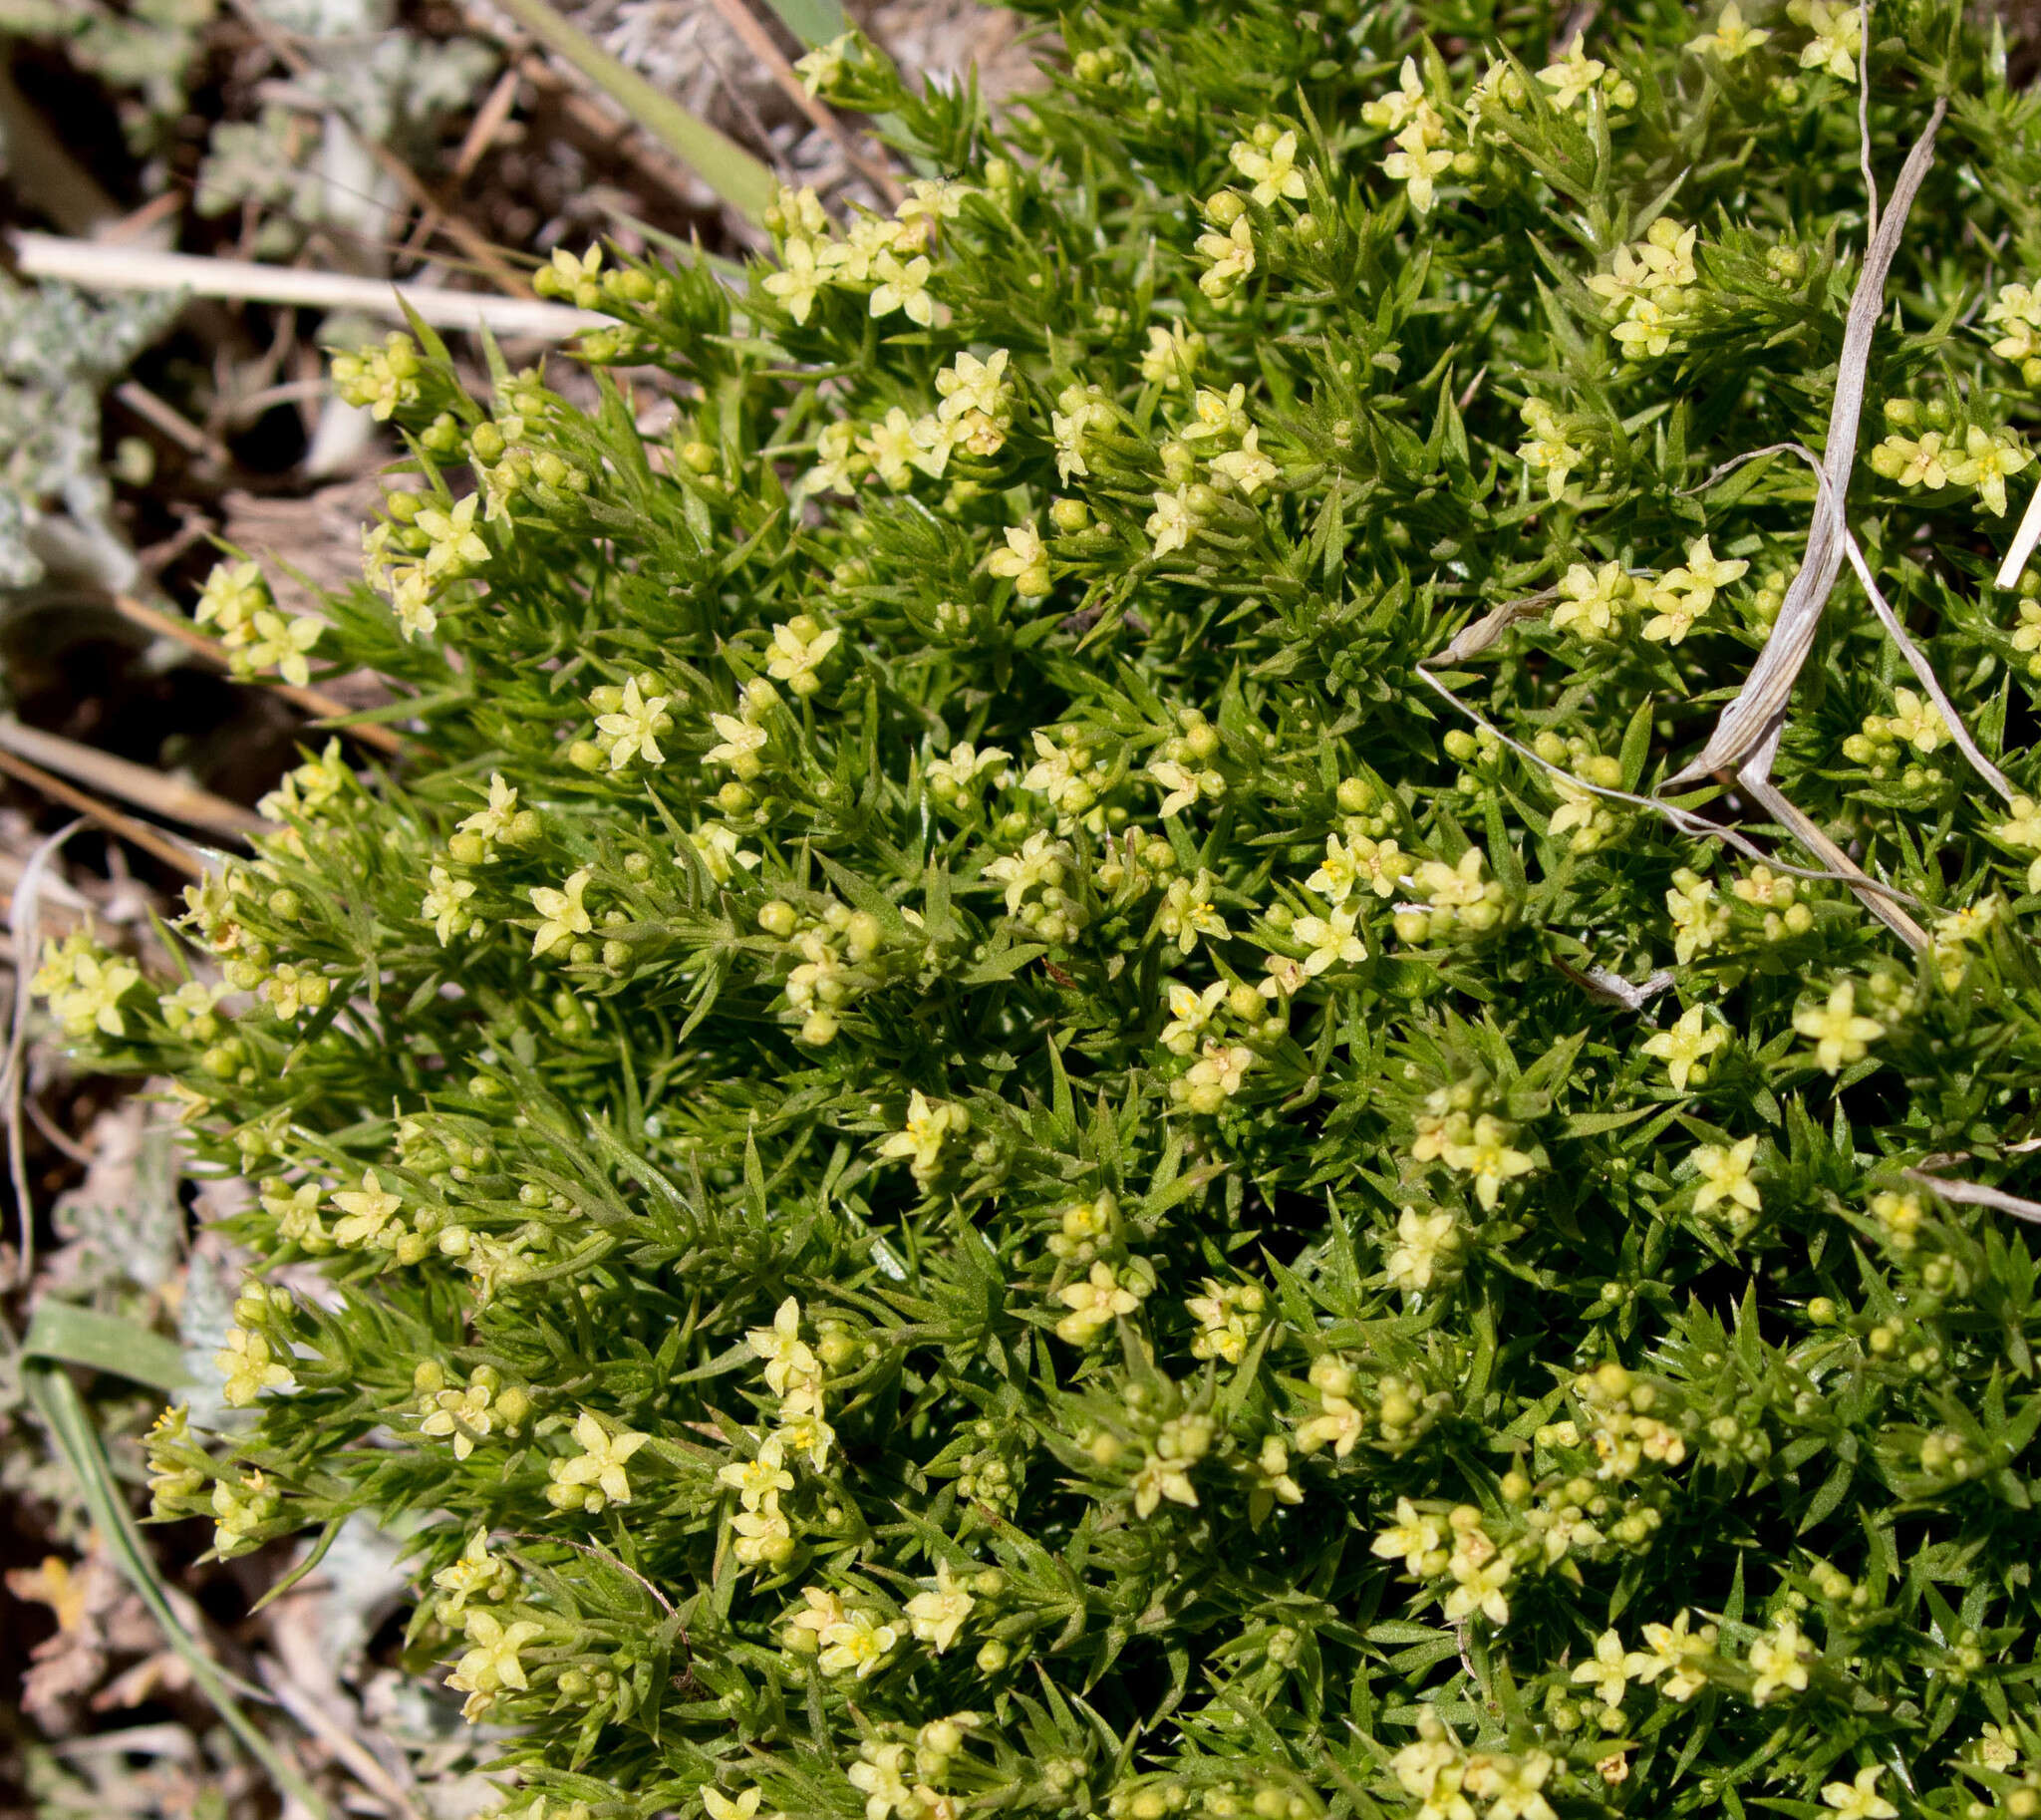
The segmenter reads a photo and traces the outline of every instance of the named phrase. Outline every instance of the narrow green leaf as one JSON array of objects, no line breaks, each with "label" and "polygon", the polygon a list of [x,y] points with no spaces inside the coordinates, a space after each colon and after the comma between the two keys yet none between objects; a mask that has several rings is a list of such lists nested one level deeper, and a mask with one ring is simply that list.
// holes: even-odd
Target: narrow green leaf
[{"label": "narrow green leaf", "polygon": [[236,1691],[255,1700],[267,1697],[224,1671],[177,1618],[152,1559],[113,1474],[104,1447],[78,1390],[61,1368],[46,1360],[25,1365],[24,1380],[27,1393],[78,1484],[83,1499],[116,1564],[158,1623],[169,1646],[187,1666],[196,1684],[235,1736],[262,1765],[278,1788],[319,1820],[332,1820],[332,1811],[284,1753],[246,1714],[235,1697]]},{"label": "narrow green leaf", "polygon": [[853,23],[837,0],[770,0],[773,10],[792,33],[807,47],[815,48],[842,36],[853,28]]},{"label": "narrow green leaf", "polygon": [[755,224],[760,221],[778,185],[770,170],[747,152],[633,71],[543,0],[503,0],[505,10],[538,40],[618,103],[635,124],[654,136],[701,176],[729,205]]},{"label": "narrow green leaf", "polygon": [[25,1358],[78,1365],[118,1375],[172,1395],[190,1380],[178,1346],[137,1323],[84,1308],[46,1301],[38,1307],[23,1345]]}]

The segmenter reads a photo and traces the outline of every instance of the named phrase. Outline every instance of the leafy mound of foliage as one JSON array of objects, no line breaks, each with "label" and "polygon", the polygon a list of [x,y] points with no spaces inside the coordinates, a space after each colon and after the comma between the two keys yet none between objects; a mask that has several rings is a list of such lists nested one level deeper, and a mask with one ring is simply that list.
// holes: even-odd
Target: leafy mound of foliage
[{"label": "leafy mound of foliage", "polygon": [[[585,413],[527,371],[471,399],[428,335],[341,362],[342,387],[407,430],[415,455],[330,622],[285,623],[246,564],[220,570],[199,611],[255,669],[380,671],[412,744],[384,772],[330,746],[269,801],[280,831],[192,893],[192,979],[163,983],[78,941],[47,958],[42,990],[100,1065],[172,1075],[199,1149],[258,1189],[238,1228],[257,1260],[220,1365],[247,1425],[206,1436],[173,1410],[152,1444],[158,1512],[212,1514],[224,1554],[362,1509],[416,1527],[415,1657],[506,1734],[523,1814],[952,1818],[969,1812],[1522,1820],[1583,1813],[2035,1814],[2041,1781],[2032,1686],[2036,1274],[2027,1228],[2041,1032],[2037,588],[1999,588],[2041,361],[2041,102],[2006,87],[2003,49],[1943,0],[1691,14],[1650,0],[1562,45],[1544,8],[1124,0],[1070,14],[1052,90],[996,123],[966,93],[910,97],[855,39],[808,60],[823,93],[895,121],[923,170],[897,211],[838,220],[789,193],[741,298],[700,267],[556,257],[547,288],[615,317],[578,349],[604,383]],[[1779,624],[1813,640],[1768,758],[1672,787]],[[1916,673],[1849,578],[1815,627],[1802,564],[1833,413],[1849,527],[1923,662]],[[1872,172],[1898,232],[1891,274],[1865,273]],[[667,425],[606,367],[673,375]],[[1911,208],[1892,177],[1946,105]],[[1845,346],[1860,283],[1868,357]]]}]

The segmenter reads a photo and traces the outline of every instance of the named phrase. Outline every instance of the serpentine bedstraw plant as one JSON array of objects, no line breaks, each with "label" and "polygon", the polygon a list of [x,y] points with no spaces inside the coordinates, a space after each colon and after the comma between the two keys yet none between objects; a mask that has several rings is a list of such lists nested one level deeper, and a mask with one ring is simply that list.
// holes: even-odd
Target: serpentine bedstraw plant
[{"label": "serpentine bedstraw plant", "polygon": [[[1992,583],[2025,497],[2041,355],[2041,102],[2007,88],[2003,48],[1945,0],[1608,8],[1571,43],[1545,7],[1124,0],[1068,13],[1052,89],[1001,122],[964,93],[913,97],[854,39],[808,60],[824,95],[900,122],[923,172],[897,213],[836,219],[789,192],[742,296],[696,268],[558,257],[547,287],[616,317],[579,358],[673,376],[674,427],[619,381],[585,413],[524,371],[471,398],[428,334],[340,363],[340,385],[406,431],[413,455],[368,539],[367,586],[293,626],[243,564],[216,575],[200,610],[253,671],[367,667],[388,677],[412,745],[385,772],[331,744],[269,799],[279,830],[191,893],[189,979],[156,981],[78,941],[50,954],[40,985],[97,1065],[172,1076],[197,1150],[257,1188],[237,1227],[254,1260],[221,1365],[247,1425],[209,1436],[172,1410],[153,1441],[156,1510],[212,1515],[223,1555],[361,1510],[418,1526],[413,1660],[500,1727],[524,1816],[1162,1816],[2034,1815],[2041,1807],[2035,1676],[2036,1181],[2041,587]],[[1777,626],[1809,653],[1765,738],[1670,792]],[[1800,449],[1826,455],[1848,529],[1920,668],[1878,622],[1837,537]]]}]

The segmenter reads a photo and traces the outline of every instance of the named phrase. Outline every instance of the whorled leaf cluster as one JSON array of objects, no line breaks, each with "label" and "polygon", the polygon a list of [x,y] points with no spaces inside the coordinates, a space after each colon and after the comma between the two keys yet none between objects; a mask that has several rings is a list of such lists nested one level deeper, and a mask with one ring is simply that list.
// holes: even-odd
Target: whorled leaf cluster
[{"label": "whorled leaf cluster", "polygon": [[[579,348],[603,383],[590,411],[522,372],[471,398],[428,336],[342,362],[342,388],[404,428],[415,455],[368,540],[368,585],[294,627],[245,567],[221,571],[200,610],[250,667],[373,669],[410,744],[386,768],[333,744],[270,799],[280,831],[192,894],[192,978],[162,983],[77,944],[46,964],[53,1009],[101,1065],[173,1074],[195,1145],[259,1190],[238,1229],[257,1259],[221,1366],[251,1425],[214,1437],[167,1417],[153,1447],[159,1510],[213,1515],[223,1553],[363,1510],[420,1524],[414,1655],[511,1739],[534,1815],[1321,1815],[2032,1814],[2041,1804],[2033,1668],[2035,1256],[2019,1221],[1930,1184],[2031,1185],[2041,1025],[2037,590],[1991,583],[2025,494],[2041,336],[2041,103],[2006,86],[2002,46],[1948,3],[1608,9],[1572,45],[1545,8],[1126,1],[1066,15],[1050,91],[997,122],[964,94],[907,95],[858,41],[809,61],[822,92],[898,121],[922,172],[899,211],[837,219],[790,193],[741,296],[696,265],[556,258],[546,287],[617,318]],[[1800,677],[1771,777],[1925,933],[1915,953],[1737,789],[1710,782],[1679,800],[1746,833],[1759,861],[1642,801],[1697,751],[1779,615],[1816,507],[1810,467],[1768,445],[1822,447],[1869,220],[1862,150],[1886,183],[1941,99],[1950,108],[1880,308],[1849,524],[1949,698],[2014,789],[1995,795],[1847,581]],[[1419,671],[1481,614],[1531,602],[1478,657]]]}]

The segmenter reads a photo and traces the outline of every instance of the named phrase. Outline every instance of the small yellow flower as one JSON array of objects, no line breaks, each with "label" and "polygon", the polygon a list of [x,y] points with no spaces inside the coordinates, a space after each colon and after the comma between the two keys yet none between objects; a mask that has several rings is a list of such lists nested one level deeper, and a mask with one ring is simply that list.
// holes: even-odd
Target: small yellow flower
[{"label": "small yellow flower", "polygon": [[1264,148],[1251,141],[1236,142],[1230,149],[1230,158],[1235,167],[1254,184],[1252,193],[1256,202],[1266,207],[1274,204],[1279,197],[1296,200],[1306,198],[1307,186],[1303,172],[1296,167],[1298,141],[1295,131],[1285,131]]},{"label": "small yellow flower", "polygon": [[1517,454],[1531,471],[1545,473],[1547,494],[1556,500],[1562,497],[1572,472],[1587,464],[1588,455],[1567,439],[1551,406],[1541,399],[1534,397],[1525,401],[1521,409],[1530,437],[1518,447]]},{"label": "small yellow flower", "polygon": [[1333,908],[1326,917],[1310,915],[1298,919],[1293,927],[1294,938],[1310,950],[1303,963],[1307,974],[1314,978],[1335,966],[1352,966],[1365,959],[1367,951],[1364,941],[1355,932],[1356,912],[1347,908]]},{"label": "small yellow flower", "polygon": [[752,1459],[731,1461],[721,1468],[717,1476],[720,1484],[737,1491],[745,1510],[757,1511],[773,1503],[778,1493],[794,1489],[795,1479],[783,1468],[784,1442],[776,1436],[767,1436]]},{"label": "small yellow flower", "polygon": [[1593,1656],[1573,1668],[1572,1680],[1578,1684],[1591,1684],[1597,1697],[1610,1711],[1619,1710],[1623,1703],[1628,1680],[1648,1659],[1625,1652],[1616,1632],[1612,1629],[1603,1633],[1597,1641]]},{"label": "small yellow flower", "polygon": [[1200,236],[1196,244],[1198,254],[1211,263],[1199,280],[1200,291],[1216,300],[1225,298],[1256,269],[1257,260],[1251,218],[1243,212],[1226,233],[1208,232]]},{"label": "small yellow flower", "polygon": [[786,240],[781,253],[782,269],[765,276],[761,282],[764,291],[778,300],[797,324],[805,325],[819,291],[828,281],[828,272],[816,261],[813,244],[802,236]]},{"label": "small yellow flower", "polygon": [[1835,987],[1823,1007],[1798,1010],[1794,1018],[1795,1032],[1814,1041],[1819,1064],[1831,1074],[1867,1056],[1869,1044],[1885,1035],[1884,1024],[1855,1012],[1855,986],[1846,980]]},{"label": "small yellow flower", "polygon": [[872,317],[880,318],[897,311],[904,313],[917,326],[928,327],[933,323],[935,303],[927,288],[932,268],[926,256],[917,256],[904,263],[890,251],[879,255],[874,268],[880,280],[870,297],[869,312]]},{"label": "small yellow flower", "polygon": [[1561,112],[1569,111],[1601,82],[1607,70],[1604,62],[1586,57],[1582,37],[1577,36],[1563,57],[1538,72],[1538,80],[1552,91],[1551,99],[1554,107]]},{"label": "small yellow flower", "polygon": [[1198,522],[1189,505],[1189,488],[1187,482],[1172,491],[1158,489],[1152,492],[1153,509],[1146,522],[1145,529],[1151,541],[1153,555],[1159,558],[1185,548],[1198,531]]},{"label": "small yellow flower", "polygon": [[1713,947],[1727,932],[1730,920],[1727,908],[1715,903],[1715,884],[1683,867],[1675,872],[1673,886],[1667,890],[1665,900],[1673,924],[1675,959],[1683,966],[1697,954]]},{"label": "small yellow flower", "polygon": [[927,1181],[940,1165],[945,1144],[952,1132],[961,1132],[968,1126],[968,1115],[962,1107],[946,1102],[930,1101],[919,1088],[912,1090],[907,1118],[901,1131],[889,1135],[878,1148],[881,1158],[907,1157],[918,1181]]},{"label": "small yellow flower", "polygon": [[755,1820],[762,1797],[762,1791],[755,1787],[745,1790],[733,1799],[726,1795],[712,1784],[702,1784],[699,1790],[705,1811],[714,1820]]},{"label": "small yellow flower", "polygon": [[727,763],[741,775],[755,775],[759,766],[755,756],[768,743],[765,730],[735,716],[714,712],[709,720],[722,741],[704,754],[705,761]]},{"label": "small yellow flower", "polygon": [[465,901],[474,895],[476,887],[472,881],[455,877],[442,866],[436,864],[429,868],[429,891],[421,902],[420,918],[433,926],[440,946],[446,946],[456,936],[472,925],[472,917],[465,907]]},{"label": "small yellow flower", "polygon": [[1878,1780],[1884,1772],[1883,1765],[1865,1765],[1859,1769],[1851,1782],[1836,1781],[1824,1785],[1821,1791],[1823,1802],[1845,1820],[1897,1820],[1898,1810],[1890,1802],[1877,1793]]},{"label": "small yellow flower", "polygon": [[1475,1121],[1468,1141],[1447,1144],[1442,1158],[1451,1169],[1474,1176],[1477,1199],[1484,1210],[1493,1211],[1502,1187],[1509,1181],[1528,1173],[1536,1166],[1533,1157],[1510,1146],[1511,1128],[1491,1113],[1482,1113]]},{"label": "small yellow flower", "polygon": [[621,1504],[631,1502],[631,1491],[625,1467],[634,1454],[651,1439],[648,1434],[625,1430],[612,1433],[595,1415],[584,1409],[575,1421],[573,1435],[583,1451],[573,1457],[549,1461],[548,1472],[553,1484],[547,1495],[558,1507],[599,1512],[609,1503]]},{"label": "small yellow flower", "polygon": [[1275,461],[1259,451],[1259,427],[1249,426],[1242,435],[1240,447],[1213,456],[1208,465],[1212,473],[1228,481],[1245,497],[1251,498],[1264,487],[1276,480],[1281,471]]},{"label": "small yellow flower", "polygon": [[774,1395],[784,1397],[791,1383],[819,1378],[820,1363],[799,1336],[800,1310],[796,1299],[787,1296],[777,1308],[771,1328],[751,1329],[745,1337],[752,1353],[764,1362],[766,1382]]},{"label": "small yellow flower", "polygon": [[1688,1009],[1672,1027],[1653,1036],[1642,1045],[1642,1053],[1664,1061],[1674,1091],[1685,1092],[1689,1078],[1706,1079],[1705,1059],[1726,1044],[1728,1034],[1720,1028],[1705,1025],[1705,1008],[1698,1004]]},{"label": "small yellow flower", "polygon": [[663,763],[665,755],[657,743],[657,735],[670,730],[673,723],[666,711],[671,699],[665,695],[644,696],[635,677],[626,682],[617,712],[599,715],[594,724],[610,745],[610,769],[621,770],[636,758],[651,765]]},{"label": "small yellow flower", "polygon": [[900,1641],[897,1628],[881,1623],[869,1612],[860,1610],[851,1612],[821,1633],[819,1665],[826,1674],[852,1673],[860,1680],[870,1677]]},{"label": "small yellow flower", "polygon": [[1057,1297],[1071,1312],[1057,1320],[1055,1334],[1069,1344],[1087,1347],[1099,1338],[1116,1317],[1133,1313],[1140,1305],[1140,1298],[1133,1289],[1121,1283],[1114,1267],[1103,1259],[1092,1262],[1087,1277],[1058,1291]]},{"label": "small yellow flower", "polygon": [[928,1644],[939,1656],[952,1647],[975,1606],[974,1597],[956,1577],[948,1561],[939,1562],[935,1588],[920,1592],[908,1601],[905,1610],[915,1640]]},{"label": "small yellow flower", "polygon": [[1975,424],[1966,430],[1964,457],[1948,465],[1948,477],[1954,483],[1975,486],[1985,508],[1998,517],[2003,515],[2007,504],[2005,479],[2020,472],[2034,460],[2032,455],[2009,429],[1990,433]]},{"label": "small yellow flower", "polygon": [[437,1613],[442,1623],[450,1624],[461,1618],[469,1600],[484,1597],[501,1597],[506,1590],[511,1570],[488,1554],[486,1529],[476,1529],[457,1561],[433,1575],[434,1585],[441,1590],[442,1596],[437,1603]]},{"label": "small yellow flower", "polygon": [[317,646],[326,622],[315,616],[303,616],[287,621],[278,613],[258,610],[252,618],[254,640],[232,654],[236,675],[245,675],[273,667],[284,681],[301,688],[309,683],[308,654]]},{"label": "small yellow flower", "polygon": [[1632,1673],[1644,1683],[1654,1682],[1662,1674],[1667,1677],[1659,1689],[1667,1698],[1684,1703],[1708,1685],[1703,1664],[1713,1656],[1718,1627],[1709,1624],[1696,1634],[1689,1631],[1689,1614],[1682,1610],[1671,1625],[1648,1624],[1641,1628],[1647,1651]]},{"label": "small yellow flower", "polygon": [[543,1635],[543,1627],[534,1621],[522,1620],[506,1625],[485,1610],[471,1609],[464,1616],[469,1647],[445,1684],[471,1694],[463,1710],[465,1716],[474,1717],[487,1708],[494,1694],[505,1687],[524,1691],[530,1685],[520,1658],[521,1649]]},{"label": "small yellow flower", "polygon": [[1166,889],[1163,904],[1157,915],[1157,927],[1165,938],[1174,940],[1183,955],[1195,952],[1200,936],[1223,940],[1230,937],[1230,928],[1210,901],[1210,892],[1216,881],[1201,869],[1193,880],[1173,879]]},{"label": "small yellow flower", "polygon": [[1457,1622],[1479,1612],[1498,1628],[1508,1623],[1511,1608],[1505,1590],[1514,1572],[1510,1556],[1499,1554],[1479,1563],[1463,1553],[1454,1553],[1448,1567],[1456,1583],[1444,1601],[1443,1612],[1449,1622]]},{"label": "small yellow flower", "polygon": [[1447,147],[1433,144],[1423,116],[1396,136],[1397,150],[1384,156],[1381,170],[1391,179],[1405,184],[1411,207],[1420,217],[1428,214],[1436,198],[1436,180],[1451,169],[1455,153]]},{"label": "small yellow flower", "polygon": [[2041,354],[2041,295],[2025,284],[2011,283],[2002,287],[1984,315],[1984,322],[2001,330],[2001,338],[1992,345],[1992,353],[1998,357],[2022,363]]},{"label": "small yellow flower", "polygon": [[1609,636],[1619,616],[1625,611],[1632,595],[1631,585],[1620,564],[1611,561],[1595,568],[1585,564],[1572,564],[1560,582],[1561,600],[1552,613],[1551,624],[1556,631],[1574,632],[1592,641]]},{"label": "small yellow flower", "polygon": [[[116,1038],[126,1033],[119,1001],[142,977],[139,970],[126,962],[95,952],[81,942],[77,950],[61,950],[69,964],[70,984],[47,990],[53,1013],[62,1021],[67,1035],[81,1037],[95,1030]],[[48,958],[52,950],[46,946],[46,960],[36,979],[54,983],[62,972]]]},{"label": "small yellow flower", "polygon": [[1761,1193],[1750,1175],[1759,1140],[1752,1135],[1730,1146],[1704,1145],[1697,1147],[1692,1158],[1702,1180],[1695,1197],[1695,1212],[1707,1212],[1726,1200],[1729,1204],[1729,1218],[1743,1224],[1761,1208]]},{"label": "small yellow flower", "polygon": [[280,1389],[293,1385],[295,1378],[287,1365],[271,1358],[266,1338],[234,1326],[227,1332],[224,1349],[214,1354],[214,1364],[224,1376],[223,1396],[228,1405],[243,1408],[255,1402],[263,1390]]},{"label": "small yellow flower", "polygon": [[418,510],[414,523],[431,541],[424,561],[427,578],[456,578],[489,561],[489,547],[474,528],[475,513],[481,502],[479,494],[469,494],[448,508],[436,504]]},{"label": "small yellow flower", "polygon": [[335,1192],[330,1199],[345,1217],[334,1228],[333,1241],[344,1248],[373,1243],[402,1205],[401,1196],[383,1189],[378,1172],[370,1168],[363,1174],[360,1189]]},{"label": "small yellow flower", "polygon": [[544,955],[574,937],[592,933],[592,918],[581,900],[593,873],[585,866],[569,876],[561,888],[531,887],[528,893],[531,904],[542,920],[533,938],[531,953],[534,958]]},{"label": "small yellow flower", "polygon": [[1862,53],[1862,19],[1858,5],[1851,0],[1789,0],[1788,14],[1795,22],[1806,26],[1814,36],[1800,53],[1801,68],[1826,70],[1844,82],[1853,83],[1859,79],[1858,60]]},{"label": "small yellow flower", "polygon": [[1397,1497],[1394,1525],[1376,1535],[1371,1544],[1371,1551],[1378,1559],[1402,1560],[1406,1573],[1415,1578],[1423,1577],[1426,1559],[1441,1549],[1445,1534],[1441,1523],[1433,1517],[1418,1512],[1407,1497]]},{"label": "small yellow flower", "polygon": [[1810,1678],[1807,1660],[1812,1651],[1791,1615],[1783,1615],[1775,1620],[1772,1631],[1752,1642],[1749,1659],[1755,1677],[1751,1692],[1752,1703],[1763,1706],[1783,1692],[1805,1692]]},{"label": "small yellow flower", "polygon": [[1398,132],[1423,108],[1430,104],[1414,58],[1406,56],[1401,66],[1398,89],[1362,105],[1361,114],[1364,124],[1377,131],[1392,135]]},{"label": "small yellow flower", "polygon": [[840,641],[840,631],[834,627],[822,628],[809,621],[802,623],[797,621],[773,626],[771,653],[767,666],[768,675],[787,684],[793,695],[806,697],[815,694],[820,688],[819,667]]},{"label": "small yellow flower", "polygon": [[1724,6],[1712,31],[1698,35],[1686,46],[1690,52],[1713,54],[1725,64],[1732,64],[1770,40],[1770,31],[1746,26],[1736,0]]}]

